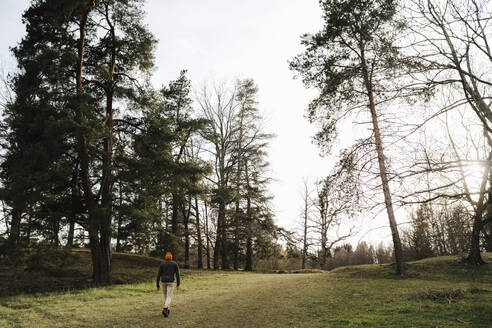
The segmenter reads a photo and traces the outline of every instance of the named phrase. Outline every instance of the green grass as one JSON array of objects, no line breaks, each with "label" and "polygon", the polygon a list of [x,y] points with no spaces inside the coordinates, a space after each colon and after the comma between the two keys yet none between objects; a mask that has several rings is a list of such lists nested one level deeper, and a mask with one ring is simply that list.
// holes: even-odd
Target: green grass
[{"label": "green grass", "polygon": [[[11,296],[0,298],[0,327],[226,327],[492,327],[492,264],[476,268],[454,262],[452,256],[409,263],[407,274],[404,278],[395,277],[391,265],[369,265],[340,268],[329,273],[295,274],[264,274],[236,272],[187,271],[182,278],[182,289],[175,291],[170,318],[163,318],[160,312],[162,305],[162,294],[156,291],[153,281],[66,292]],[[492,263],[492,254],[485,254],[485,259]]]}]

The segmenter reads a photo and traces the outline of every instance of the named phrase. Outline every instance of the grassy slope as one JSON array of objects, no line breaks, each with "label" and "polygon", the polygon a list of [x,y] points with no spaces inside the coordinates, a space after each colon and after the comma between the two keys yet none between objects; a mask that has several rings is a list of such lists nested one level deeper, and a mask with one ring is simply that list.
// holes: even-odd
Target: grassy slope
[{"label": "grassy slope", "polygon": [[[15,295],[21,293],[29,293],[55,291],[61,291],[81,289],[92,287],[91,272],[92,271],[90,253],[88,249],[74,249],[70,251],[65,250],[55,251],[40,255],[43,264],[34,270],[29,270],[29,263],[32,267],[29,257],[25,258],[23,262],[15,268],[4,266],[0,266],[0,296]],[[134,283],[145,281],[156,274],[156,268],[159,264],[161,260],[155,258],[119,253],[113,253],[112,258],[112,279],[114,284]],[[61,268],[54,265],[54,261],[47,260],[42,257],[53,257],[65,257],[66,264]]]},{"label": "grassy slope", "polygon": [[[221,327],[491,327],[492,317],[492,265],[475,268],[453,263],[453,258],[445,257],[410,263],[407,277],[403,279],[396,278],[391,267],[377,265],[340,268],[333,272],[321,274],[265,274],[221,272],[185,272],[182,289],[177,291],[173,300],[171,317],[164,319],[160,313],[162,297],[160,292],[156,292],[153,282],[108,287],[68,293],[56,293],[7,297],[0,298],[0,327]],[[436,300],[426,299],[428,295],[439,295],[438,291],[455,291],[459,289],[465,293],[458,299],[442,297]],[[486,254],[486,259],[492,263],[492,254]]]}]

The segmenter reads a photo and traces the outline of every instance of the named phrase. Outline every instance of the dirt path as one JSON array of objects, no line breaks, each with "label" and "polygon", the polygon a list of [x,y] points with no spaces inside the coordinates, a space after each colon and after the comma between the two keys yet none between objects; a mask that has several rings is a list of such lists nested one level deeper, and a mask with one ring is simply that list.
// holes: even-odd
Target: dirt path
[{"label": "dirt path", "polygon": [[225,274],[212,278],[196,279],[177,291],[173,300],[171,317],[163,318],[160,312],[162,299],[160,294],[152,296],[148,301],[143,299],[138,316],[123,316],[130,326],[151,327],[288,327],[292,323],[297,311],[296,299],[308,283],[313,281],[314,275],[283,275],[273,274],[269,275],[251,274],[238,275],[234,274]]},{"label": "dirt path", "polygon": [[181,288],[175,291],[171,308],[171,316],[167,318],[162,317],[162,293],[156,291],[153,284],[124,285],[102,289],[94,289],[72,294],[55,294],[39,296],[20,296],[4,301],[0,309],[0,327],[143,327],[217,327],[291,327],[298,312],[296,301],[310,284],[314,289],[313,282],[323,274],[305,274],[291,275],[269,274],[227,273],[213,273],[200,276],[184,277]]}]

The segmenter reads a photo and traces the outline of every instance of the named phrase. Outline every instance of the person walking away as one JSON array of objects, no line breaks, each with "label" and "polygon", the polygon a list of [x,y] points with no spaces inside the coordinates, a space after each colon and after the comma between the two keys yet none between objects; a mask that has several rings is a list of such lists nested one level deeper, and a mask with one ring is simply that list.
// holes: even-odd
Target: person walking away
[{"label": "person walking away", "polygon": [[162,313],[164,317],[168,317],[170,313],[170,305],[173,292],[175,277],[176,279],[176,289],[179,289],[180,283],[180,274],[178,264],[172,260],[172,254],[168,251],[165,256],[165,261],[160,264],[157,276],[157,290],[161,289],[160,288],[160,282],[162,282],[162,286],[164,302],[164,307]]}]

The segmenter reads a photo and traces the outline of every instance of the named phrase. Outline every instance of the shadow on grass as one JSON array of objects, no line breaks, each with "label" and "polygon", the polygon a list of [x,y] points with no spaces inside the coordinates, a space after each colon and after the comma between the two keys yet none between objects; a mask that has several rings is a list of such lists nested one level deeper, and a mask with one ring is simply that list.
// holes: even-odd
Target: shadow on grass
[{"label": "shadow on grass", "polygon": [[[0,297],[28,294],[55,292],[66,292],[74,290],[81,290],[89,288],[98,287],[91,278],[91,262],[89,249],[75,249],[71,250],[61,249],[59,250],[50,250],[50,254],[29,254],[15,266],[0,265]],[[147,282],[154,279],[161,260],[154,258],[130,254],[112,253],[112,285],[117,285]],[[58,260],[64,256],[71,261]]]}]

